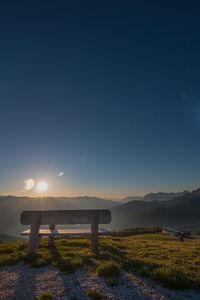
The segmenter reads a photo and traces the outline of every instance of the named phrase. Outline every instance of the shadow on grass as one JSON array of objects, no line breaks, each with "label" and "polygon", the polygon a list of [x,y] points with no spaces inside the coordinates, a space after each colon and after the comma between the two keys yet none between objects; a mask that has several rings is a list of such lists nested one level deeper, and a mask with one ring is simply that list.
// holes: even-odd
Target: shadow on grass
[{"label": "shadow on grass", "polygon": [[[100,258],[98,259],[92,254],[89,248],[90,244],[89,239],[73,239],[69,240],[63,239],[56,239],[55,244],[49,248],[47,244],[47,240],[42,241],[39,249],[39,253],[33,257],[27,256],[27,243],[5,243],[0,248],[0,265],[13,265],[22,260],[29,264],[32,267],[41,267],[47,265],[51,265],[64,272],[71,273],[82,267],[91,269],[96,271],[101,264],[111,261],[119,265],[120,270],[152,278],[157,281],[163,284],[165,287],[177,289],[183,289],[195,287],[199,287],[197,273],[193,276],[187,276],[187,274],[178,270],[177,264],[163,263],[157,259],[156,262],[150,261],[151,257],[147,257],[143,256],[138,258],[134,257],[134,250],[127,246],[126,240],[115,238],[100,238]],[[148,255],[149,251],[146,247],[146,251],[141,250],[144,255]]]},{"label": "shadow on grass", "polygon": [[119,264],[122,270],[146,277],[149,277],[161,283],[164,287],[174,289],[179,289],[181,290],[195,287],[197,284],[195,281],[190,279],[185,275],[179,271],[174,268],[166,267],[158,263],[148,262],[130,257],[128,252],[123,250],[125,249],[120,245],[116,245],[103,243],[101,246],[101,260],[111,260]]},{"label": "shadow on grass", "polygon": [[[55,267],[62,271],[69,273],[73,273],[78,269],[82,267],[89,267],[95,270],[99,267],[102,263],[111,261],[117,264],[121,270],[129,272],[142,276],[149,277],[161,283],[165,287],[175,289],[185,289],[194,287],[197,283],[179,271],[174,268],[169,266],[167,268],[160,263],[147,262],[130,256],[125,246],[112,239],[112,240],[107,239],[100,241],[100,258],[98,259],[93,256],[91,252],[81,252],[81,248],[83,251],[87,251],[88,243],[87,241],[81,241],[77,240],[67,241],[61,240],[56,244],[47,248],[51,255],[50,263]],[[86,248],[85,250],[82,248]]]},{"label": "shadow on grass", "polygon": [[75,257],[71,257],[66,251],[66,256],[62,256],[59,251],[57,247],[55,245],[51,245],[53,246],[49,247],[49,250],[52,256],[52,264],[54,267],[58,267],[59,270],[62,271],[66,272],[71,273],[75,272],[76,270],[82,266],[83,266],[83,262],[82,258],[77,256],[77,254]]}]

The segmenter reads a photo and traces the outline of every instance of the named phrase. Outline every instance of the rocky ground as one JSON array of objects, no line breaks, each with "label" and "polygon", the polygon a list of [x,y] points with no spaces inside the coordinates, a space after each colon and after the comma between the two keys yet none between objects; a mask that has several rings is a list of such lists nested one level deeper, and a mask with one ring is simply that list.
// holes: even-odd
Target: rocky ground
[{"label": "rocky ground", "polygon": [[115,300],[169,300],[187,300],[191,299],[196,300],[200,300],[200,292],[188,290],[186,291],[171,291],[163,288],[150,280],[137,277],[127,273],[122,275],[119,281],[119,285],[115,287],[108,287],[104,280],[98,277],[93,273],[81,271],[69,275],[59,271],[51,267],[35,268],[31,268],[27,265],[21,263],[16,265],[7,267],[0,267],[0,299],[9,300],[9,299],[22,300],[32,300],[46,291],[52,291],[53,299],[64,300],[88,300],[87,291],[92,289],[93,290],[99,291],[105,295],[104,299]]}]

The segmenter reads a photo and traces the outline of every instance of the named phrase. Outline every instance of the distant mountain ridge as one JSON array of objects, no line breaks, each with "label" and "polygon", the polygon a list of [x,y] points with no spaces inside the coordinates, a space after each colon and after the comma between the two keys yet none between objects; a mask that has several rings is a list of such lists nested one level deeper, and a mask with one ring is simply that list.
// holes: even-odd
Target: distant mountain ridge
[{"label": "distant mountain ridge", "polygon": [[173,199],[173,198],[182,196],[190,192],[188,191],[184,191],[180,192],[165,192],[149,193],[142,197],[143,196],[131,196],[124,198],[119,202],[124,203],[136,200],[149,201],[165,201]]},{"label": "distant mountain ridge", "polygon": [[180,197],[189,193],[189,191],[184,191],[182,192],[166,192],[150,193],[148,194],[143,197],[143,200],[148,201],[165,201],[173,199],[176,197]]},{"label": "distant mountain ridge", "polygon": [[160,201],[156,200],[152,201],[134,200],[111,209],[112,211],[113,219],[112,226],[119,229],[132,227],[137,226],[177,226],[186,227],[190,225],[192,229],[200,229],[200,221],[199,217],[200,213],[200,189],[190,192],[185,192],[180,196],[173,198],[174,199]]}]

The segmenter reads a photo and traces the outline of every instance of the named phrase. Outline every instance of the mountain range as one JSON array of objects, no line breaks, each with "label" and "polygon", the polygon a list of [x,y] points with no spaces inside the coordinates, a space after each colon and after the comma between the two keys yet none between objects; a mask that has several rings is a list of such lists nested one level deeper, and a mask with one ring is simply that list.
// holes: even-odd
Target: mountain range
[{"label": "mountain range", "polygon": [[119,206],[112,208],[112,214],[113,218],[112,224],[113,228],[120,229],[128,228],[138,226],[173,226],[191,229],[200,229],[200,222],[199,218],[200,214],[200,189],[190,192],[184,192],[173,198],[169,200],[157,201],[158,197],[155,197],[155,200],[150,201],[138,200],[133,200]]},{"label": "mountain range", "polygon": [[199,218],[200,212],[200,189],[190,192],[186,191],[178,193],[152,193],[140,198],[129,197],[130,202],[123,199],[119,202],[95,197],[41,197],[37,198],[9,196],[0,196],[0,234],[5,234],[19,236],[22,229],[26,229],[19,223],[20,213],[24,210],[31,210],[48,209],[52,210],[67,209],[95,209],[106,208],[111,210],[112,214],[112,223],[108,226],[114,230],[124,229],[139,226],[174,226],[191,230],[200,230],[200,222]]},{"label": "mountain range", "polygon": [[173,198],[182,196],[190,192],[186,191],[182,191],[184,192],[163,192],[153,193],[149,193],[142,197],[143,196],[132,196],[124,198],[119,201],[122,203],[124,203],[136,200],[151,201],[156,201],[154,200],[161,201],[165,201],[173,199]]}]

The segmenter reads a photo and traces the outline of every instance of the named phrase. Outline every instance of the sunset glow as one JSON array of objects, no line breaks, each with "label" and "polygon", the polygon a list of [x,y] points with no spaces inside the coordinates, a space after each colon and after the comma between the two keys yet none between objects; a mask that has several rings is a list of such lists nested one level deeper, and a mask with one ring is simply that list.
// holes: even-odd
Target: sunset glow
[{"label": "sunset glow", "polygon": [[45,192],[46,190],[47,192],[48,187],[48,183],[45,181],[40,181],[42,182],[38,182],[36,185],[36,189],[35,187],[36,192],[41,193]]}]

